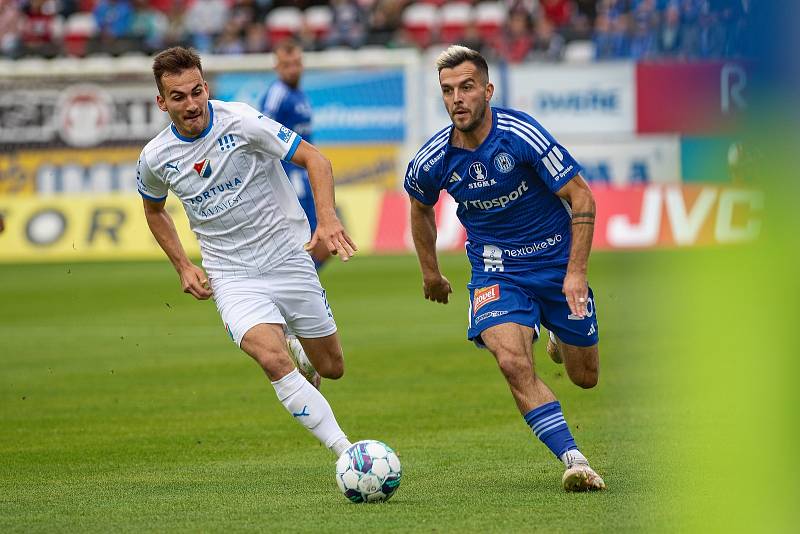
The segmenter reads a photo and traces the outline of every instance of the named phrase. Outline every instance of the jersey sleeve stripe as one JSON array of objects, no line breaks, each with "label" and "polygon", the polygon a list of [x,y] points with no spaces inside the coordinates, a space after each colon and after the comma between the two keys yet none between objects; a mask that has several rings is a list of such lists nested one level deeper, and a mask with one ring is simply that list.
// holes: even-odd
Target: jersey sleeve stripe
[{"label": "jersey sleeve stripe", "polygon": [[561,162],[554,152],[555,151],[551,151],[547,156],[549,160],[550,160],[557,171],[561,172],[564,168],[563,164]]},{"label": "jersey sleeve stripe", "polygon": [[283,159],[285,161],[291,161],[291,160],[299,145],[302,140],[301,136],[295,133],[294,134],[294,138],[290,147],[286,155]]},{"label": "jersey sleeve stripe", "polygon": [[420,167],[426,159],[434,154],[446,145],[448,141],[447,138],[440,140],[436,145],[434,145],[425,153],[424,157],[420,158],[415,164],[413,170],[414,175],[418,177],[418,172]]},{"label": "jersey sleeve stripe", "polygon": [[521,131],[513,127],[506,125],[499,121],[498,122],[498,129],[512,132],[529,144],[539,155],[543,155],[543,150],[540,145],[536,143],[527,135]]},{"label": "jersey sleeve stripe", "polygon": [[420,161],[425,159],[427,156],[429,148],[433,145],[439,144],[441,141],[443,139],[449,135],[449,127],[439,133],[421,148],[417,153],[413,161],[413,165],[416,167]]},{"label": "jersey sleeve stripe", "polygon": [[286,88],[279,84],[275,84],[270,87],[267,94],[265,108],[263,112],[269,115],[273,118],[286,94]]},{"label": "jersey sleeve stripe", "polygon": [[507,114],[498,113],[498,118],[502,118],[505,121],[513,124],[530,133],[536,141],[540,143],[543,149],[546,149],[551,143],[534,125]]},{"label": "jersey sleeve stripe", "polygon": [[164,201],[167,197],[167,195],[162,196],[164,197],[159,198],[150,196],[140,191],[138,191],[141,196],[147,200],[154,202],[159,202]]}]

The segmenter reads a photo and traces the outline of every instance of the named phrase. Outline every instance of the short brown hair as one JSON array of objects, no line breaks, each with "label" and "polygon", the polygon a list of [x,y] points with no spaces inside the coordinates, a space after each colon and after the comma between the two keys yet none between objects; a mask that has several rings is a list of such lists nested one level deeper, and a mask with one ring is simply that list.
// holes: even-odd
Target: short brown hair
[{"label": "short brown hair", "polygon": [[152,69],[159,92],[163,97],[163,89],[162,78],[164,74],[178,74],[188,69],[197,68],[202,76],[202,70],[201,59],[194,49],[177,46],[165,50],[159,53],[154,59]]},{"label": "short brown hair", "polygon": [[302,51],[302,47],[299,41],[295,38],[290,36],[280,40],[276,44],[273,49],[274,52],[285,52],[287,53],[295,51],[295,50]]},{"label": "short brown hair", "polygon": [[479,52],[463,46],[457,45],[451,45],[436,58],[436,66],[439,73],[446,68],[453,68],[465,62],[471,62],[476,68],[483,78],[484,83],[489,83],[488,65],[485,59]]}]

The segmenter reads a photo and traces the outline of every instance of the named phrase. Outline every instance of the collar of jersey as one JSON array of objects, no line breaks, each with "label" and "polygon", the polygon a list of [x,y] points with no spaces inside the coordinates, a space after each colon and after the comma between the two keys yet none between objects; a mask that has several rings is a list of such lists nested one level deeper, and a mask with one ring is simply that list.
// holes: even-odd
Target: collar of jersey
[{"label": "collar of jersey", "polygon": [[198,136],[194,137],[187,137],[180,134],[176,128],[174,124],[175,123],[171,124],[171,129],[173,133],[179,140],[187,142],[193,142],[204,137],[208,134],[211,129],[213,125],[214,114],[214,110],[212,105],[209,100],[208,105],[210,116],[209,123],[207,126]]}]

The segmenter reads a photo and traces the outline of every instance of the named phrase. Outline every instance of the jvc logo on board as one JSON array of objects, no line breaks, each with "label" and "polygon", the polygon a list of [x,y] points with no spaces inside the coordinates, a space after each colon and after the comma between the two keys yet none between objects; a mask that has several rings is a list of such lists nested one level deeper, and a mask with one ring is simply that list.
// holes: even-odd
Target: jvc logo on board
[{"label": "jvc logo on board", "polygon": [[758,191],[738,189],[701,188],[695,198],[689,200],[681,187],[648,186],[644,191],[641,200],[641,209],[638,221],[625,214],[616,214],[608,218],[606,236],[608,243],[614,247],[649,247],[664,244],[663,235],[667,229],[675,245],[688,246],[704,243],[734,243],[750,241],[758,238],[761,228],[760,215],[764,207],[764,194]]}]

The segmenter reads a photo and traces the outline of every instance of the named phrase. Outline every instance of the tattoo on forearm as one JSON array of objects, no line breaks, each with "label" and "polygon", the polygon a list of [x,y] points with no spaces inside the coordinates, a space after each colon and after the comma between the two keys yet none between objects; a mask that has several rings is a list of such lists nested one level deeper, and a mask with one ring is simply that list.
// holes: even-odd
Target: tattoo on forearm
[{"label": "tattoo on forearm", "polygon": [[573,220],[572,225],[594,225],[594,221],[574,221]]}]

